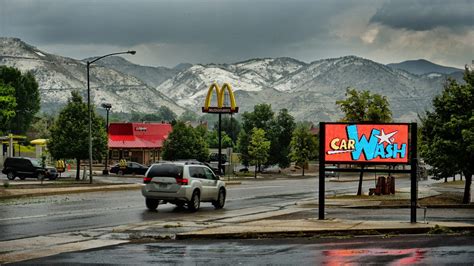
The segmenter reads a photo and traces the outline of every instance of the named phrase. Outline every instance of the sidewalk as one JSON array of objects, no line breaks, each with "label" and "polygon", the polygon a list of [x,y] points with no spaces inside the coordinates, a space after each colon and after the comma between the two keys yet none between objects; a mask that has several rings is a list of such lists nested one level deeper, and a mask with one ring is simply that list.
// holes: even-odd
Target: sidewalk
[{"label": "sidewalk", "polygon": [[104,185],[89,187],[60,187],[30,188],[14,189],[16,188],[8,189],[0,188],[0,199],[9,199],[23,197],[31,197],[40,196],[55,195],[75,193],[95,192],[104,191],[132,190],[141,188],[142,184],[119,184],[115,185],[105,184]]}]

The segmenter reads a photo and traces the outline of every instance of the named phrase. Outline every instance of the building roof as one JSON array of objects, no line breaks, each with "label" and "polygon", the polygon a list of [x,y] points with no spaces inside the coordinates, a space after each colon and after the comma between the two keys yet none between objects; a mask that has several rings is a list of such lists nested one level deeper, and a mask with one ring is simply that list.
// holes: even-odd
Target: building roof
[{"label": "building roof", "polygon": [[143,149],[153,149],[162,148],[164,142],[172,130],[171,124],[165,123],[112,123],[109,125],[108,144],[108,148],[117,148],[130,149],[134,148]]}]

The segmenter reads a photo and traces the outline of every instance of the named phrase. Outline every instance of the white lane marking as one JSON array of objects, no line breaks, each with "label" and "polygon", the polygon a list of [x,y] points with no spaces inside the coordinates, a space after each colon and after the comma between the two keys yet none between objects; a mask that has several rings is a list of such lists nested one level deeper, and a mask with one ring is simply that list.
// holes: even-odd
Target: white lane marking
[{"label": "white lane marking", "polygon": [[46,217],[50,215],[35,215],[33,216],[28,216],[18,217],[4,218],[0,219],[0,221],[17,220],[25,219],[36,218]]}]

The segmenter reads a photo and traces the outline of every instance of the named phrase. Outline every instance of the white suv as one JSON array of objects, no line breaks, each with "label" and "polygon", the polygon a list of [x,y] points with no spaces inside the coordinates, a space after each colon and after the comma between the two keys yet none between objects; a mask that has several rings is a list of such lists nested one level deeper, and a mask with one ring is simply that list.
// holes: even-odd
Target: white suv
[{"label": "white suv", "polygon": [[225,183],[216,176],[211,169],[202,163],[194,161],[190,162],[166,162],[154,164],[149,168],[145,175],[144,180],[145,185],[142,188],[142,194],[145,198],[147,208],[151,210],[156,210],[160,202],[163,203],[172,203],[182,208],[186,203],[190,211],[197,211],[200,206],[200,202],[211,202],[216,209],[222,209],[225,203],[226,194]]}]

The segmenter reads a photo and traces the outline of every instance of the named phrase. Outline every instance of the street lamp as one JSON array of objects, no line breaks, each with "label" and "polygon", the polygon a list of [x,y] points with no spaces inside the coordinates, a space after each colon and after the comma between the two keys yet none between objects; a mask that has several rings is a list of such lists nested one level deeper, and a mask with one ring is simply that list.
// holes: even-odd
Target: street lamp
[{"label": "street lamp", "polygon": [[[110,103],[103,103],[101,106],[106,109],[106,128],[107,138],[108,138],[109,128],[109,112],[112,106]],[[108,163],[109,151],[107,146],[107,152],[105,160],[104,170],[103,171],[103,175],[108,175]],[[107,144],[108,142],[108,140],[107,139]]]},{"label": "street lamp", "polygon": [[100,57],[98,57],[91,61],[87,61],[87,96],[89,120],[89,132],[88,136],[89,140],[89,163],[90,179],[90,183],[94,182],[93,181],[92,166],[92,111],[90,97],[90,79],[89,75],[90,71],[90,65],[97,61],[106,57],[115,55],[124,54],[130,54],[134,55],[137,51],[127,51],[125,52],[120,52],[108,54]]}]

